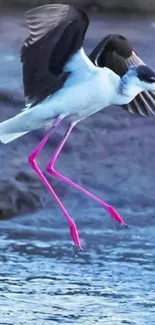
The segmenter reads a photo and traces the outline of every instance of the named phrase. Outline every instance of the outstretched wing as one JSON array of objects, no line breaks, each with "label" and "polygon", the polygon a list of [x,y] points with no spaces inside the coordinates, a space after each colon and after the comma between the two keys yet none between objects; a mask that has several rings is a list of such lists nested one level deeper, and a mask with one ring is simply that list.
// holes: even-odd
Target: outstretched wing
[{"label": "outstretched wing", "polygon": [[62,87],[71,71],[64,71],[63,69],[67,61],[82,47],[83,41],[89,22],[86,14],[81,10],[75,9],[73,6],[57,4],[53,5],[45,5],[31,10],[26,13],[26,18],[29,28],[30,36],[26,39],[21,51],[21,59],[23,66],[23,76],[24,92],[27,104],[31,106],[31,107],[42,101],[48,96],[53,94]]},{"label": "outstretched wing", "polygon": [[[131,65],[138,66],[136,65],[145,64],[136,53],[124,36],[112,34],[104,38],[97,46],[90,55],[89,57],[93,63],[97,66],[102,67],[107,67],[112,70],[116,73],[121,77],[126,73]],[[136,113],[144,116],[148,116],[149,111],[155,115],[155,92],[142,92],[135,97],[130,103],[121,106],[126,110],[132,113]]]}]

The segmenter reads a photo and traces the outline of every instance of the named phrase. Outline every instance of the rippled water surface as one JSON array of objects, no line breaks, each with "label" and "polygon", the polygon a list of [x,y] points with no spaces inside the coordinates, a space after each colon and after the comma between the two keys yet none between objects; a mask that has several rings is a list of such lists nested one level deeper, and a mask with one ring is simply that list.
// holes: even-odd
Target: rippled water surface
[{"label": "rippled water surface", "polygon": [[84,252],[76,253],[71,244],[67,227],[63,226],[61,232],[59,221],[51,218],[51,211],[43,211],[35,215],[16,218],[12,221],[2,221],[0,225],[1,238],[0,243],[0,298],[1,324],[35,324],[39,325],[50,324],[83,324],[87,325],[98,324],[109,324],[113,325],[126,324],[146,324],[153,325],[155,320],[155,247],[154,224],[150,225],[125,229],[119,227],[110,222],[105,225],[99,220],[99,228],[93,223],[92,218],[86,222],[80,222],[80,233],[84,248]]}]

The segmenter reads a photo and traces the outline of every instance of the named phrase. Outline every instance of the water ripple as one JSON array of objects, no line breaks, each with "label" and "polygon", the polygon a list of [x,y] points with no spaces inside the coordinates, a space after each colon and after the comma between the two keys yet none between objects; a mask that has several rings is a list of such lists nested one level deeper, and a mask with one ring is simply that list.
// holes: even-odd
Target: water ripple
[{"label": "water ripple", "polygon": [[1,223],[1,234],[0,243],[1,247],[0,258],[0,307],[3,324],[35,324],[41,325],[48,324],[83,324],[87,325],[100,324],[116,325],[125,324],[132,325],[146,324],[153,325],[155,317],[155,280],[154,275],[155,259],[155,250],[154,227],[150,225],[143,228],[136,227],[129,229],[99,229],[93,225],[88,228],[81,224],[82,229],[81,236],[86,244],[83,252],[75,251],[69,240],[67,229],[61,231],[55,226],[53,239],[53,229],[48,226],[47,230],[41,224],[38,232],[31,221],[34,216],[27,216],[27,226],[22,218],[11,221],[5,221]]}]

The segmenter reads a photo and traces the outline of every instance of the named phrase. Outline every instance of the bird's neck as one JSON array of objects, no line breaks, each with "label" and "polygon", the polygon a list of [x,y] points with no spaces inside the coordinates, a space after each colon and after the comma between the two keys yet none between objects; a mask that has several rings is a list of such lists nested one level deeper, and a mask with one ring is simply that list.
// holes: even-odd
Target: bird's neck
[{"label": "bird's neck", "polygon": [[128,82],[124,82],[122,78],[120,78],[118,84],[116,100],[116,105],[120,105],[127,104],[133,100],[139,93],[143,91],[142,87],[139,86],[132,83],[132,80],[128,80]]}]

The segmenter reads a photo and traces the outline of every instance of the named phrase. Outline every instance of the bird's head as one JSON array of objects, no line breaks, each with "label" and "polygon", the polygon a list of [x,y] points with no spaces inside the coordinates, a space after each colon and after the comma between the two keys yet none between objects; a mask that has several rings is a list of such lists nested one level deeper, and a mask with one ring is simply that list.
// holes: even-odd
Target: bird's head
[{"label": "bird's head", "polygon": [[132,84],[133,86],[141,89],[141,91],[155,91],[155,71],[154,71],[145,65],[140,65],[136,66],[131,66],[128,71],[122,78],[122,80],[124,84]]}]

